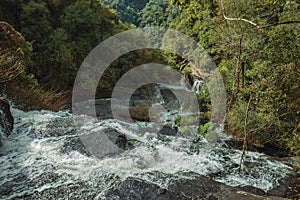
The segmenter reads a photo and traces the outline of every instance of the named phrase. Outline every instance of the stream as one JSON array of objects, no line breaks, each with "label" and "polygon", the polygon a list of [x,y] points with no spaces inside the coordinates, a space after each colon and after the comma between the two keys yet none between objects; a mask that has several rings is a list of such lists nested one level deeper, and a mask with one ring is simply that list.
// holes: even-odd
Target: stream
[{"label": "stream", "polygon": [[[192,179],[201,174],[230,186],[252,186],[267,191],[277,186],[291,171],[289,167],[261,153],[247,152],[241,173],[238,173],[241,151],[229,148],[224,141],[230,137],[220,132],[220,139],[214,143],[209,143],[203,138],[198,142],[194,142],[195,138],[163,135],[151,132],[152,122],[134,123],[128,123],[113,119],[108,119],[100,121],[86,116],[74,116],[68,111],[53,112],[49,111],[36,111],[26,112],[12,108],[12,113],[15,119],[15,126],[12,134],[4,140],[0,150],[0,199],[119,199],[108,197],[109,192],[129,178],[137,178],[146,182],[155,184],[166,189],[173,180]],[[113,154],[100,157],[91,155],[80,139],[80,134],[87,133],[107,134],[123,134],[132,141],[131,147]],[[83,125],[79,128],[74,125],[74,118]]]}]

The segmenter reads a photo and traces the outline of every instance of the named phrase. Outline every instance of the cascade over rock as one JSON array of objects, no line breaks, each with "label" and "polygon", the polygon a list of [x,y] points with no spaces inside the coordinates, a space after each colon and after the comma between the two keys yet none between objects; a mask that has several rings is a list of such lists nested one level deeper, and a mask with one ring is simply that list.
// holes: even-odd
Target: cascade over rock
[{"label": "cascade over rock", "polygon": [[10,135],[11,131],[13,130],[14,120],[13,116],[12,115],[10,109],[10,105],[7,99],[1,98],[0,99],[0,128],[2,131],[6,136]]},{"label": "cascade over rock", "polygon": [[[271,159],[263,154],[249,151],[247,153],[247,159],[240,173],[238,173],[239,159],[242,151],[228,148],[222,138],[214,144],[210,144],[201,139],[195,144],[192,138],[175,136],[166,126],[160,133],[151,123],[130,123],[115,119],[111,119],[98,121],[88,116],[79,116],[66,112],[37,111],[25,112],[15,109],[11,109],[15,120],[14,129],[16,133],[7,138],[0,151],[0,199],[129,199],[205,199],[226,200],[245,199],[252,200],[268,199],[272,200],[283,199],[289,195],[287,188],[298,184],[297,180],[293,181],[292,185],[286,181],[295,177],[288,166],[278,161]],[[75,126],[74,121],[81,123]]]}]

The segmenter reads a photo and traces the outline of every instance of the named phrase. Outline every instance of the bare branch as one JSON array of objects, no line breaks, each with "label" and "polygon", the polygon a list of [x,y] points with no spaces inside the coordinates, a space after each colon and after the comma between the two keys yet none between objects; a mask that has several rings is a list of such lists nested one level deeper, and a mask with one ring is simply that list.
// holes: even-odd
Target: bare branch
[{"label": "bare branch", "polygon": [[300,23],[300,20],[293,20],[289,21],[285,21],[271,24],[257,26],[258,29],[263,28],[264,28],[280,25],[287,24],[291,24]]},{"label": "bare branch", "polygon": [[250,104],[252,99],[252,94],[250,93],[249,101],[248,102],[245,113],[244,125],[244,129],[243,131],[244,135],[243,144],[243,148],[242,155],[240,160],[239,171],[240,172],[242,164],[243,164],[245,155],[247,148],[248,133],[247,132],[248,116]]},{"label": "bare branch", "polygon": [[227,17],[225,13],[224,3],[223,0],[221,0],[221,3],[223,15],[224,19],[230,21],[242,21],[250,24],[254,26],[258,29],[270,27],[280,25],[287,24],[291,24],[300,23],[300,20],[294,20],[279,22],[271,24],[261,25],[258,24],[254,22],[247,19],[241,18],[235,18]]}]

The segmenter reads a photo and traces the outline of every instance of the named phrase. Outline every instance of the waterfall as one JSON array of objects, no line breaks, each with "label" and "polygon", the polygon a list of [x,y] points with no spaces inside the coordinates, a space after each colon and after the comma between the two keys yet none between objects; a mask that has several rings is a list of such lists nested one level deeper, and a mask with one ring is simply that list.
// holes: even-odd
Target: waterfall
[{"label": "waterfall", "polygon": [[152,100],[152,104],[164,104],[164,101],[163,96],[161,92],[161,88],[157,85],[154,85],[154,95]]},{"label": "waterfall", "polygon": [[[0,146],[1,146],[2,142],[6,137],[5,133],[3,132],[2,127],[0,126]],[[1,113],[0,113],[0,118],[2,117]],[[0,120],[2,120],[0,119]]]},{"label": "waterfall", "polygon": [[203,83],[203,81],[201,80],[195,80],[191,89],[193,91],[197,93],[195,94],[199,94],[200,88],[202,87]]}]

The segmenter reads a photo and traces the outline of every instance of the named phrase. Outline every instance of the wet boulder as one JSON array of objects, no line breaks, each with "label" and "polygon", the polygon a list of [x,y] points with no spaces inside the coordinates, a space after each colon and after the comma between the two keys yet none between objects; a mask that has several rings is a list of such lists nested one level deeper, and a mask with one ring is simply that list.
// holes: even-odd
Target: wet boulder
[{"label": "wet boulder", "polygon": [[103,132],[111,142],[119,148],[119,149],[124,150],[130,150],[134,148],[134,147],[139,145],[141,142],[133,138],[131,138],[117,130],[113,128],[107,128],[103,130]]},{"label": "wet boulder", "polygon": [[69,139],[65,141],[61,149],[61,153],[67,154],[68,153],[74,151],[76,151],[86,156],[91,156],[90,152],[88,152],[81,140],[79,136],[75,136],[73,137],[67,138]]},{"label": "wet boulder", "polygon": [[236,187],[236,188],[246,192],[251,193],[257,195],[263,196],[266,195],[265,191],[262,190],[258,188],[251,186],[240,186]]},{"label": "wet boulder", "polygon": [[123,181],[120,185],[113,189],[109,190],[105,197],[108,199],[116,199],[129,200],[140,199],[155,200],[176,199],[182,199],[181,195],[176,196],[178,195],[176,193],[160,187],[159,185],[152,183],[146,181],[138,178],[127,178],[127,179]]},{"label": "wet boulder", "polygon": [[[74,141],[75,144],[80,146],[78,148],[75,146],[77,148],[73,148],[69,144],[65,145],[70,148],[69,149],[78,151],[78,150],[79,149],[84,149],[84,152],[87,152],[101,159],[108,156],[114,156],[119,154],[127,150],[131,150],[132,149],[136,146],[140,144],[140,142],[134,138],[130,138],[119,130],[116,129],[111,127],[105,127],[105,128],[95,131],[90,131],[84,134],[80,134],[80,141],[79,143],[79,139]],[[82,152],[82,150],[81,150],[78,152]]]},{"label": "wet boulder", "polygon": [[7,99],[1,98],[0,99],[0,128],[6,136],[10,135],[11,131],[12,133],[14,123],[14,119],[11,113],[10,109],[10,105]]},{"label": "wet boulder", "polygon": [[242,189],[229,186],[215,181],[207,177],[203,176],[199,176],[192,179],[188,178],[171,179],[167,187],[163,187],[155,183],[152,183],[138,178],[134,178],[130,177],[126,179],[121,183],[117,186],[111,189],[105,194],[108,199],[121,199],[125,200],[142,199],[150,199],[156,200],[160,199],[162,200],[166,199],[183,200],[201,199],[212,200],[235,200],[239,199],[250,200],[282,200],[285,198],[277,197],[269,197],[262,195],[256,195],[252,193],[247,192]]},{"label": "wet boulder", "polygon": [[163,135],[172,136],[176,136],[177,132],[178,132],[178,128],[176,127],[172,127],[165,125],[159,132],[159,134]]},{"label": "wet boulder", "polygon": [[292,171],[290,174],[283,179],[279,181],[279,184],[275,187],[268,191],[267,190],[267,195],[271,196],[288,197],[293,196],[298,197],[294,199],[298,199],[300,196],[299,194],[294,194],[292,193],[298,190],[299,192],[300,188],[299,190],[300,177],[300,173],[296,172],[297,171]]}]

